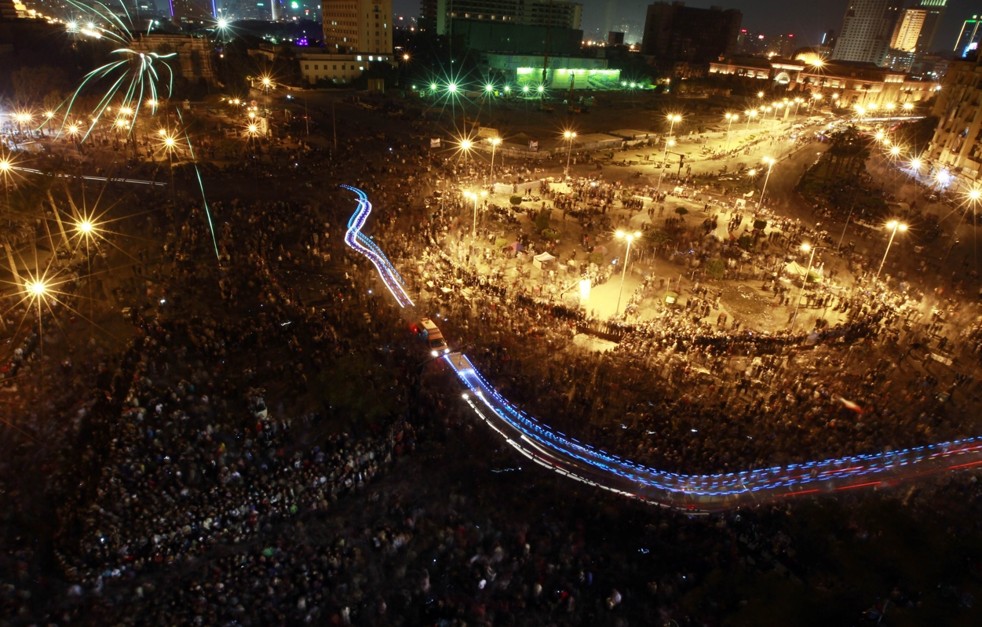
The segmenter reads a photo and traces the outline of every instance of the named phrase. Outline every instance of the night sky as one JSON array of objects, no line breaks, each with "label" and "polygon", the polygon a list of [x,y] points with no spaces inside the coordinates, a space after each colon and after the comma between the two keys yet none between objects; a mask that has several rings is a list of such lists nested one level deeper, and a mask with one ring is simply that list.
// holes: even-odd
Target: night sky
[{"label": "night sky", "polygon": [[[839,30],[848,0],[724,0],[688,0],[684,4],[695,7],[717,6],[740,9],[743,13],[743,27],[771,34],[790,32],[801,38],[803,46],[818,43],[822,33],[829,29]],[[613,15],[616,23],[635,23],[639,33],[643,24],[646,6],[651,4],[650,0],[581,0],[584,10],[582,27],[586,38],[600,35],[604,25],[608,5],[614,5]],[[982,12],[982,4],[977,0],[949,0],[947,10],[935,41],[935,49],[951,48],[965,18],[976,12]],[[393,0],[394,10],[397,15],[418,15],[419,0]],[[914,5],[917,0],[909,0],[909,4]]]}]

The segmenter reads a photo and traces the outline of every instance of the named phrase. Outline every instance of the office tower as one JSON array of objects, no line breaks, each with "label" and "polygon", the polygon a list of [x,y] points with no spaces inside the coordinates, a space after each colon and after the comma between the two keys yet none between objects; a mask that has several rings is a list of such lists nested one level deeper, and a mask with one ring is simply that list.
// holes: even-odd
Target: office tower
[{"label": "office tower", "polygon": [[188,22],[205,21],[214,18],[212,0],[170,0],[170,17],[175,24],[179,24],[183,22]]},{"label": "office tower", "polygon": [[881,66],[886,56],[895,25],[900,15],[901,0],[850,0],[842,24],[841,30],[831,57],[834,60],[865,62]]},{"label": "office tower", "polygon": [[658,62],[706,62],[715,60],[722,55],[731,53],[735,50],[743,13],[733,9],[724,10],[717,7],[706,9],[687,7],[681,2],[657,3],[648,6],[642,43],[642,54],[654,56]]},{"label": "office tower", "polygon": [[582,19],[582,4],[560,0],[420,0],[420,29],[432,31],[439,35],[447,35],[451,29],[450,23],[454,20],[485,21],[497,24],[512,24],[526,26],[540,26],[556,28],[579,29]]},{"label": "office tower", "polygon": [[890,44],[890,49],[906,52],[914,52],[920,39],[922,30],[927,12],[924,10],[916,8],[904,10],[894,29]]},{"label": "office tower", "polygon": [[966,57],[969,53],[977,52],[982,32],[982,16],[974,15],[970,18],[965,20],[955,44],[954,51],[957,57]]},{"label": "office tower", "polygon": [[328,51],[335,53],[361,53],[390,55],[393,49],[392,36],[392,0],[322,0],[323,27],[325,47]]},{"label": "office tower", "polygon": [[916,48],[916,52],[920,54],[932,52],[932,47],[939,25],[944,14],[947,0],[921,0],[915,8],[925,11],[925,16]]}]

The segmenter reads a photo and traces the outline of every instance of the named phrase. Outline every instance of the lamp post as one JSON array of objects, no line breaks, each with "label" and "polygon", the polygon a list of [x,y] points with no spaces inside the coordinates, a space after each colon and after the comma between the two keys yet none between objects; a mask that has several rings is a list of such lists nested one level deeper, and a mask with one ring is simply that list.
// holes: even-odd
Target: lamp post
[{"label": "lamp post", "polygon": [[727,143],[727,148],[729,148],[731,143],[730,138],[731,127],[733,122],[740,117],[738,113],[731,113],[727,112],[724,117],[727,122],[727,131],[726,135]]},{"label": "lamp post", "polygon": [[673,135],[674,124],[682,121],[682,117],[681,114],[668,114],[666,117],[670,124],[669,138]]},{"label": "lamp post", "polygon": [[799,309],[801,299],[803,295],[810,273],[815,254],[818,249],[823,247],[814,247],[807,243],[803,243],[799,249],[803,252],[810,252],[809,259],[806,270],[795,306],[794,312],[790,324],[789,331],[793,331]]},{"label": "lamp post", "polygon": [[485,197],[489,194],[485,190],[481,190],[480,193],[468,191],[463,192],[465,197],[473,201],[473,211],[472,234],[472,238],[476,238],[476,227],[478,212],[478,203],[480,199]]},{"label": "lamp post", "polygon": [[563,137],[566,141],[568,145],[567,153],[566,168],[565,166],[564,176],[568,178],[569,174],[570,161],[571,157],[571,148],[573,140],[576,138],[576,132],[571,130],[567,130],[563,132]]},{"label": "lamp post", "polygon": [[43,278],[37,277],[25,282],[25,288],[28,298],[36,302],[37,308],[38,330],[39,383],[39,388],[43,388],[44,383],[43,339],[42,306],[43,301],[48,292],[48,287]]},{"label": "lamp post", "polygon": [[886,260],[896,234],[898,231],[905,232],[908,230],[908,225],[897,220],[891,220],[886,225],[888,229],[890,229],[891,233],[885,252],[874,278],[878,279]]},{"label": "lamp post", "polygon": [[641,231],[627,232],[619,230],[615,234],[618,239],[626,240],[626,247],[624,263],[622,270],[622,275],[619,288],[617,302],[614,313],[616,317],[619,312],[623,289],[630,252],[632,242],[641,236]]},{"label": "lamp post", "polygon": [[270,89],[274,88],[274,83],[272,79],[268,74],[261,77],[261,83],[263,87],[264,95],[264,111],[263,118],[266,119],[266,128],[265,130],[267,135],[271,135],[271,124],[269,104],[269,93]]},{"label": "lamp post", "polygon": [[765,156],[762,160],[768,167],[761,193],[758,203],[758,210],[761,209],[763,200],[765,195],[767,186],[773,165],[777,162],[775,159],[769,156]]},{"label": "lamp post", "polygon": [[749,130],[750,122],[757,117],[758,113],[757,109],[749,109],[744,112],[747,118],[746,126]]},{"label": "lamp post", "polygon": [[494,170],[495,152],[498,145],[502,143],[501,137],[494,136],[488,139],[489,143],[490,143],[492,148],[490,168],[490,183],[493,187],[495,181],[493,172]]},{"label": "lamp post", "polygon": [[9,183],[10,175],[13,165],[10,157],[5,155],[0,158],[0,175],[3,179],[5,198],[5,204],[9,211]]}]

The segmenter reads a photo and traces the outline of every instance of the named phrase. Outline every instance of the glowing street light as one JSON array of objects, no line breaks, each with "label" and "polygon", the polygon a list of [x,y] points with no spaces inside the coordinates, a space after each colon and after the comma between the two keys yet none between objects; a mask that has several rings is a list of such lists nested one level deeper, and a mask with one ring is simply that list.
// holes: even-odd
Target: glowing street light
[{"label": "glowing street light", "polygon": [[885,252],[874,278],[877,280],[883,267],[897,232],[906,232],[908,229],[908,225],[897,220],[891,220],[885,225],[891,232]]},{"label": "glowing street light", "polygon": [[626,247],[624,263],[622,270],[622,275],[619,288],[617,301],[614,314],[615,318],[619,313],[624,283],[630,252],[632,242],[641,237],[641,231],[627,232],[619,229],[615,234],[616,237],[627,242]]},{"label": "glowing street light", "polygon": [[739,118],[739,113],[734,113],[726,112],[724,117],[727,122],[727,131],[726,135],[727,139],[727,145],[729,148],[730,140],[730,134],[732,123]]},{"label": "glowing street light", "polygon": [[502,142],[501,137],[496,136],[488,138],[488,141],[492,147],[490,169],[490,181],[493,186],[494,183],[494,177],[493,173],[495,157],[495,153],[496,149]]},{"label": "glowing street light", "polygon": [[463,195],[467,198],[473,201],[473,211],[472,234],[472,238],[476,238],[476,227],[478,207],[479,200],[488,196],[488,191],[482,190],[478,192],[465,191]]},{"label": "glowing street light", "polygon": [[565,166],[564,176],[569,177],[569,171],[571,154],[571,150],[572,144],[575,139],[577,135],[575,131],[569,130],[565,130],[563,133],[563,137],[566,141],[568,145],[566,167]]},{"label": "glowing street light", "polygon": [[9,209],[9,189],[13,166],[13,162],[9,156],[10,155],[0,155],[0,175],[3,179],[5,198],[5,203]]},{"label": "glowing street light", "polygon": [[747,122],[746,124],[748,129],[750,124],[753,119],[757,118],[759,112],[755,109],[749,109],[744,112],[747,118]]},{"label": "glowing street light", "polygon": [[762,188],[762,191],[758,203],[758,210],[762,207],[762,203],[766,192],[766,189],[772,169],[777,160],[769,156],[762,157],[762,162],[767,165],[767,171]]},{"label": "glowing street light", "polygon": [[824,247],[813,247],[807,242],[800,245],[800,250],[806,253],[810,252],[809,259],[797,300],[796,300],[794,312],[790,324],[789,331],[793,331],[796,321],[801,299],[803,295],[810,273],[816,250]]},{"label": "glowing street light", "polygon": [[675,124],[682,121],[682,116],[679,114],[668,114],[666,117],[670,124],[669,136],[672,136],[674,127]]}]

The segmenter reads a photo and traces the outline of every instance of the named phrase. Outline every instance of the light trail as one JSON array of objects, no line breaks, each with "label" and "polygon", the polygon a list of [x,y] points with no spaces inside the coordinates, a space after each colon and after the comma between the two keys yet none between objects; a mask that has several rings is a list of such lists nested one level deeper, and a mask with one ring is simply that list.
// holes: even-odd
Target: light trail
[{"label": "light trail", "polygon": [[[190,154],[192,164],[196,175],[202,199],[203,205],[217,260],[221,265],[221,258],[215,232],[213,219],[205,190],[203,178],[198,166],[193,146],[189,135],[185,129],[184,134]],[[177,108],[177,115],[183,125],[184,123],[183,114]]]},{"label": "light trail", "polygon": [[[862,454],[734,472],[710,474],[685,474],[656,469],[605,451],[565,435],[523,412],[498,393],[464,354],[458,352],[440,357],[455,373],[465,389],[464,399],[474,412],[520,454],[557,474],[606,490],[653,504],[694,514],[705,514],[794,497],[883,486],[948,470],[962,470],[982,465],[982,436],[883,452]],[[402,287],[401,278],[378,246],[359,232],[372,209],[363,190],[343,185],[358,196],[358,207],[349,222],[344,242],[370,260],[402,308],[412,304]]]},{"label": "light trail", "polygon": [[413,302],[406,292],[402,279],[384,254],[369,237],[360,232],[373,207],[364,191],[348,185],[341,185],[341,187],[355,193],[358,197],[356,210],[349,220],[344,238],[346,244],[369,259],[378,272],[384,284],[401,307],[413,306]]},{"label": "light trail", "polygon": [[161,187],[167,186],[166,182],[160,182],[138,179],[110,177],[105,177],[90,175],[78,175],[62,173],[48,172],[32,168],[18,167],[11,167],[12,170],[45,176],[50,176],[56,178],[64,178],[79,179],[103,182],[113,182]]}]

